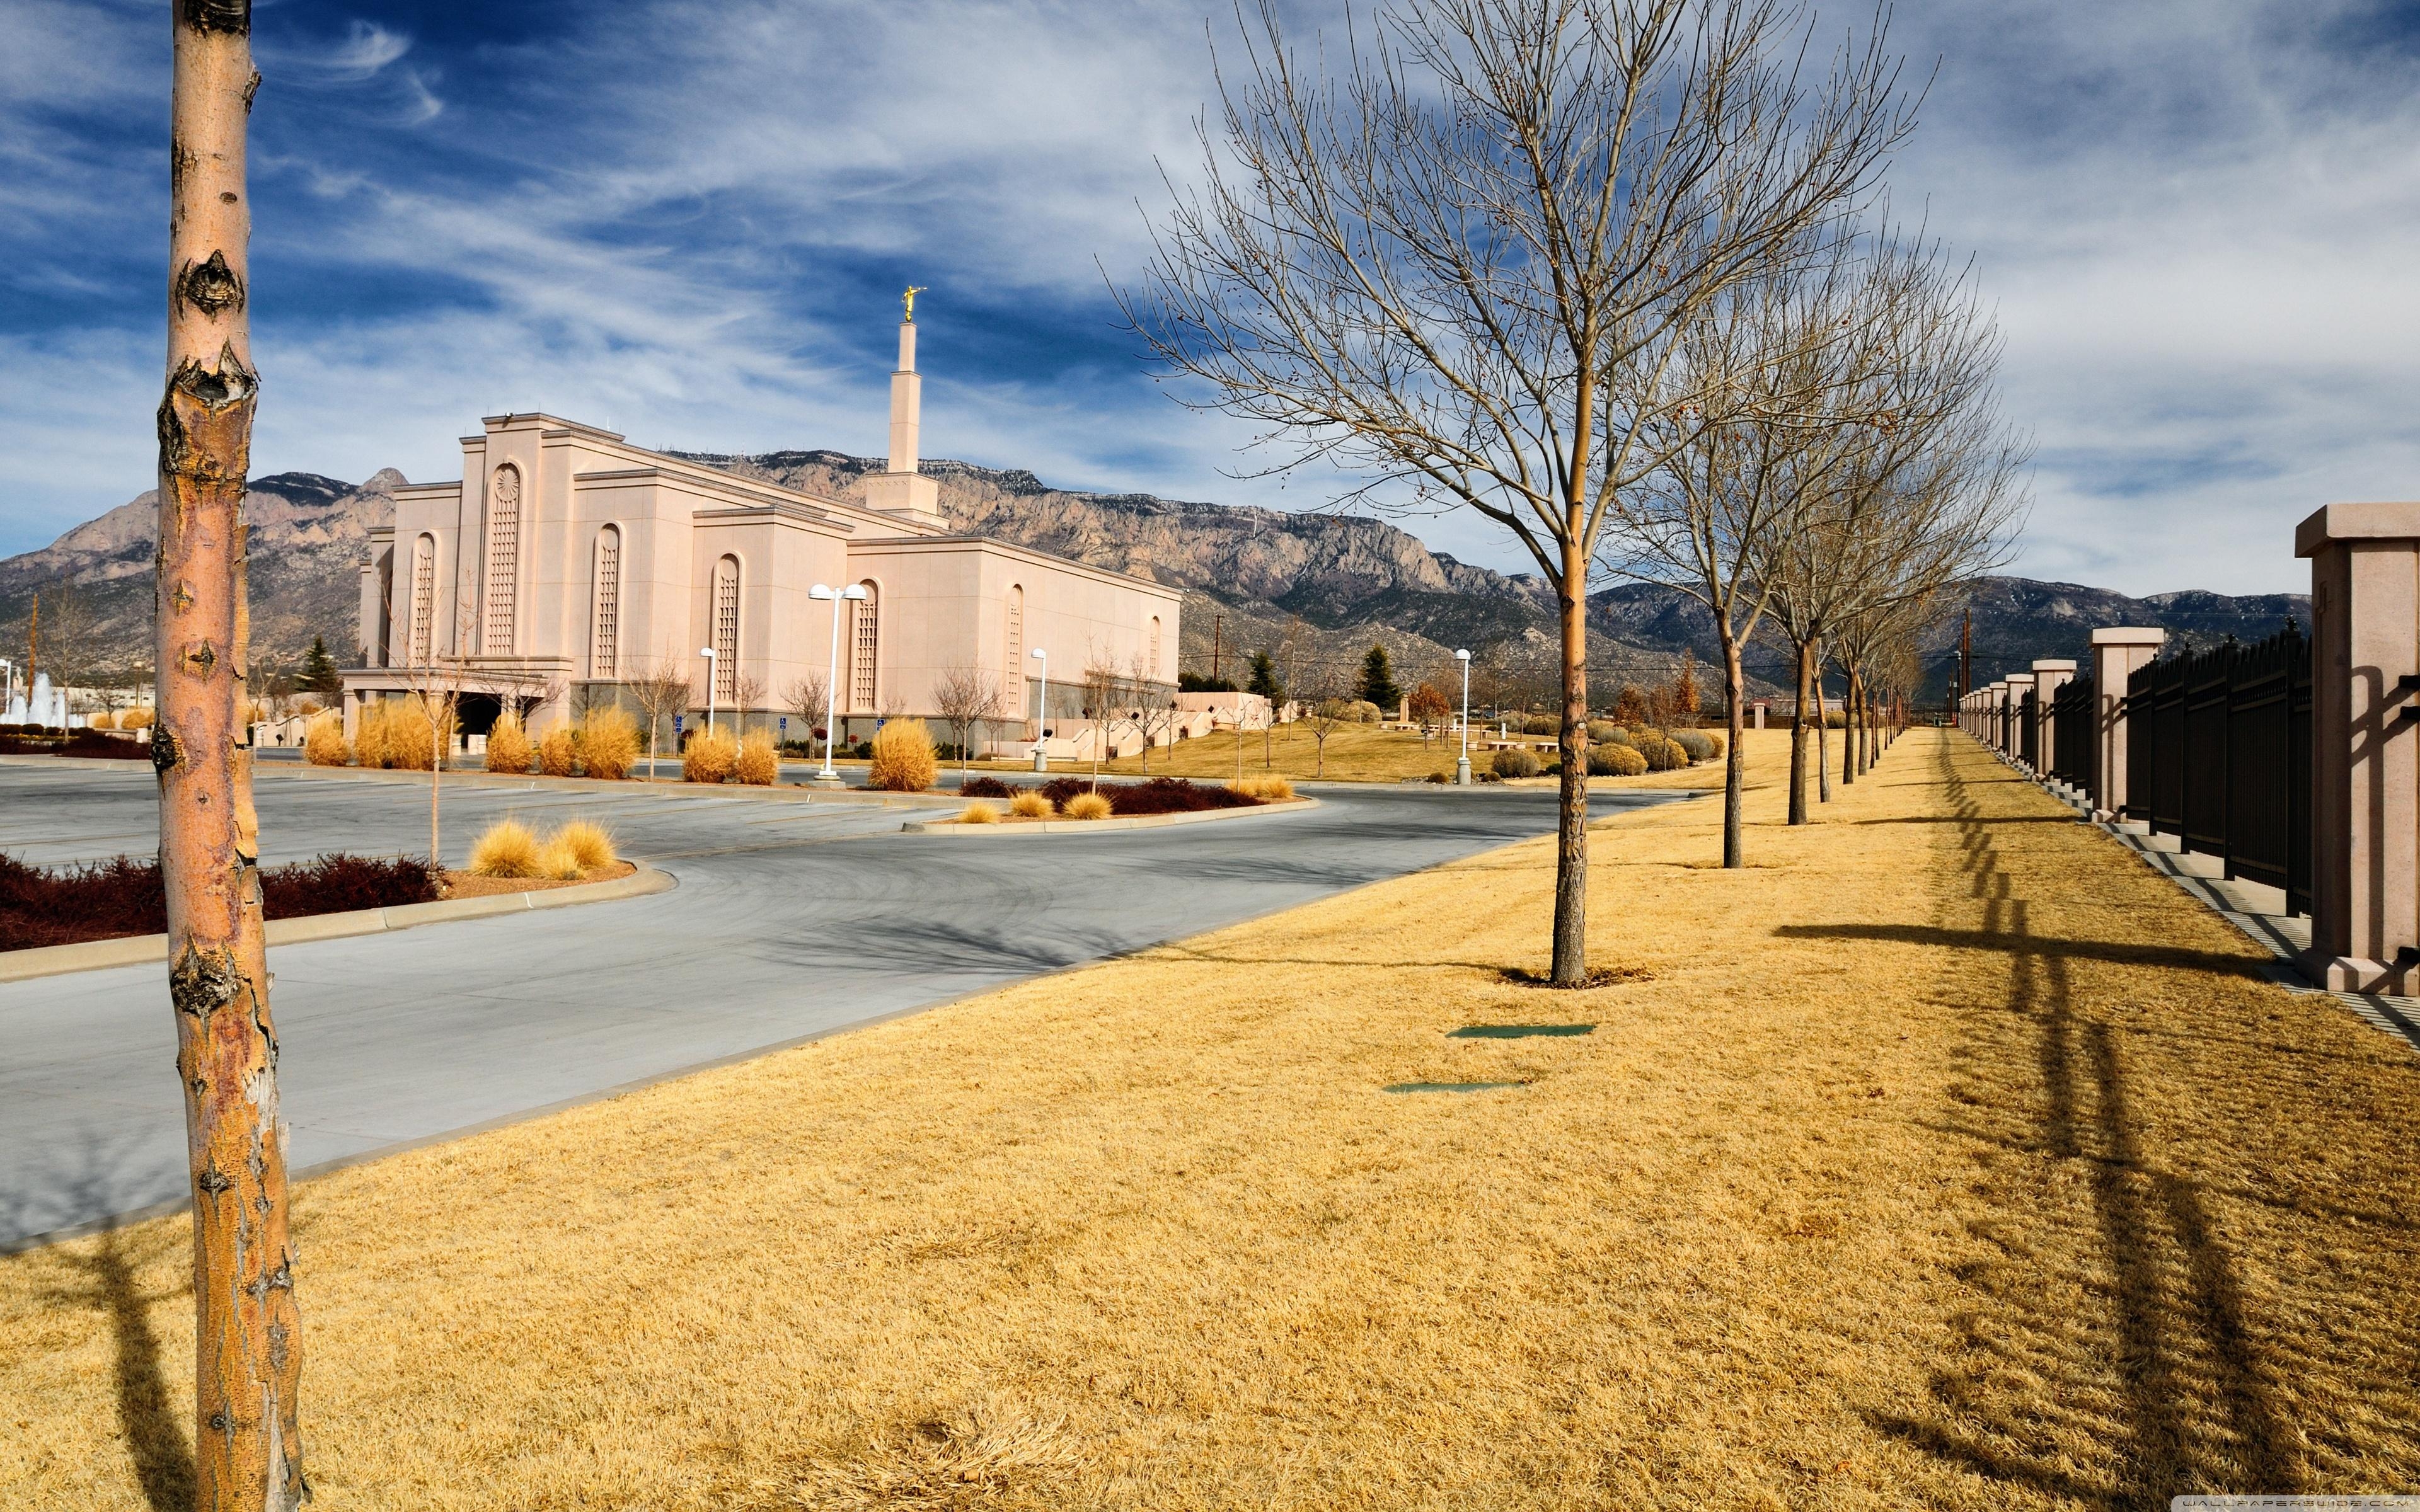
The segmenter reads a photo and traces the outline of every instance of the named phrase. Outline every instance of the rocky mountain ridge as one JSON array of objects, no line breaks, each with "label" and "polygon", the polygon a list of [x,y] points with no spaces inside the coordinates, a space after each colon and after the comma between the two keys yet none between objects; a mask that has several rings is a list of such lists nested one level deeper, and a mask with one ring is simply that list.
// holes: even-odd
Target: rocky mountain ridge
[{"label": "rocky mountain ridge", "polygon": [[[1372,642],[1387,644],[1404,681],[1453,679],[1453,647],[1478,650],[1481,680],[1510,695],[1520,686],[1549,687],[1555,659],[1554,603],[1540,579],[1463,563],[1379,518],[1051,488],[1032,473],[940,459],[928,462],[949,526],[1172,585],[1187,595],[1181,651],[1187,670],[1235,675],[1249,652],[1264,649],[1291,664],[1296,687],[1345,683]],[[369,529],[389,519],[401,473],[387,468],[359,485],[302,472],[256,478],[247,491],[255,645],[263,656],[291,661],[318,634],[343,661],[355,656],[358,577]],[[2189,591],[2135,598],[2092,587],[2002,577],[1979,579],[1926,640],[1935,687],[1947,681],[1963,609],[1973,609],[1977,674],[1986,680],[2046,656],[2081,656],[2091,627],[2120,623],[2163,625],[2192,644],[2272,634],[2290,613],[2307,623],[2307,599],[2289,594],[2240,597]],[[32,594],[45,593],[45,645],[54,647],[56,589],[69,584],[89,623],[82,637],[96,666],[126,668],[148,661],[156,495],[147,492],[31,552],[0,562],[0,645],[23,651]],[[1667,677],[1684,648],[1710,661],[1715,649],[1710,620],[1693,600],[1662,587],[1621,583],[1590,595],[1592,675],[1606,685]],[[880,460],[806,449],[747,455],[672,455],[826,497],[859,500]],[[1753,691],[1770,693],[1788,681],[1786,654],[1760,644],[1746,656]]]}]

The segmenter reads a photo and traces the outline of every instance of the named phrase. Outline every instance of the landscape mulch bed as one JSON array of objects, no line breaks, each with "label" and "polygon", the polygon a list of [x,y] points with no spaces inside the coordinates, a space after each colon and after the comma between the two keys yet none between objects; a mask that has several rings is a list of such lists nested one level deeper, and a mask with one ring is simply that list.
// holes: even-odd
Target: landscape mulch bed
[{"label": "landscape mulch bed", "polygon": [[492,877],[454,871],[443,872],[443,897],[450,899],[474,898],[550,889],[620,879],[632,874],[637,869],[635,863],[624,860],[584,873],[574,879],[545,879]]},{"label": "landscape mulch bed", "polygon": [[[1175,778],[1156,778],[1140,783],[1094,783],[1087,778],[1070,777],[1055,778],[1034,788],[1060,809],[1078,795],[1096,791],[1109,800],[1113,815],[1121,817],[1202,811],[1264,806],[1264,801],[1219,785],[1204,785]],[[989,776],[969,779],[958,790],[963,798],[1012,799],[1020,790]]]},{"label": "landscape mulch bed", "polygon": [[[165,933],[164,889],[156,859],[124,856],[61,868],[39,869],[0,852],[0,951]],[[272,920],[434,901],[441,896],[438,871],[417,857],[375,858],[330,853],[308,861],[262,870],[264,918]]]}]

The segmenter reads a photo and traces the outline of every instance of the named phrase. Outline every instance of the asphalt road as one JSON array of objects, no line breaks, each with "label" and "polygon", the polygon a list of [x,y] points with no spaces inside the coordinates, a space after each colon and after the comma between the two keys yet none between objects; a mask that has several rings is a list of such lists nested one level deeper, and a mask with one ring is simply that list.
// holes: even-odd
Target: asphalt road
[{"label": "asphalt road", "polygon": [[[900,834],[911,811],[850,803],[718,797],[694,790],[571,793],[454,788],[444,795],[446,857],[456,863],[480,827],[507,812],[543,825],[575,814],[609,823],[626,854],[672,872],[679,886],[651,897],[281,948],[271,954],[291,1162],[302,1169],[452,1134],[1266,913],[1550,830],[1554,795],[1534,790],[1321,787],[1321,809],[1192,825],[1101,834],[957,841]],[[0,985],[0,1245],[187,1196],[182,1119],[163,967],[146,964]],[[0,765],[0,850],[45,865],[156,850],[156,803],[149,771],[52,770]],[[382,855],[427,849],[427,787],[390,779],[316,778],[268,766],[256,783],[265,865],[336,850]],[[1599,810],[1668,795],[1592,795]]]}]

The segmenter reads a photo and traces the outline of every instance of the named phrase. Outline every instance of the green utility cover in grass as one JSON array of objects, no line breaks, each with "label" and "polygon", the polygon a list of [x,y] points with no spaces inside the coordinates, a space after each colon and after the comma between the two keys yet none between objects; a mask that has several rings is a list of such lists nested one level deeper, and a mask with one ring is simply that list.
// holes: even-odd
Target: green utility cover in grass
[{"label": "green utility cover in grass", "polygon": [[1473,1092],[1481,1090],[1518,1087],[1526,1084],[1516,1081],[1491,1081],[1460,1083],[1417,1082],[1388,1085],[1383,1090],[1389,1093],[1450,1092]]},{"label": "green utility cover in grass", "polygon": [[1588,1035],[1596,1026],[1592,1024],[1567,1024],[1563,1025],[1514,1025],[1465,1026],[1450,1032],[1450,1038],[1497,1039],[1514,1039],[1531,1037],[1563,1037]]}]

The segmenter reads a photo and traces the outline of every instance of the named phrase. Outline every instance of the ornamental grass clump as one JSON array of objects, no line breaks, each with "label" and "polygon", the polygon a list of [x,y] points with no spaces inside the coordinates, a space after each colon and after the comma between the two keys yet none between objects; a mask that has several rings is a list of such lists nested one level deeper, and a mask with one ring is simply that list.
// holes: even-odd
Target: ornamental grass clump
[{"label": "ornamental grass clump", "polygon": [[719,730],[700,731],[690,739],[682,754],[683,780],[697,783],[719,784],[730,780],[736,769],[738,756],[737,743],[731,735]]},{"label": "ornamental grass clump", "polygon": [[532,754],[532,746],[520,716],[508,710],[499,717],[487,737],[485,755],[485,769],[489,772],[519,775],[528,772]]},{"label": "ornamental grass clump", "polygon": [[365,703],[358,714],[352,748],[353,760],[364,768],[382,768],[386,766],[390,721],[388,717],[391,702],[380,699]]},{"label": "ornamental grass clump", "polygon": [[309,764],[324,766],[344,766],[349,762],[351,754],[344,735],[341,717],[332,712],[316,717],[306,727],[304,740],[304,756]]},{"label": "ornamental grass clump", "polygon": [[1494,752],[1489,768],[1498,779],[1512,779],[1533,778],[1540,774],[1542,767],[1537,758],[1527,749],[1509,748]]},{"label": "ornamental grass clump", "polygon": [[544,841],[539,847],[535,859],[535,875],[539,879],[560,881],[579,881],[583,872],[577,852],[563,841],[559,835]]},{"label": "ornamental grass clump", "polygon": [[500,878],[535,878],[543,874],[539,869],[541,846],[535,834],[520,821],[508,818],[492,825],[473,841],[467,869],[473,875]]},{"label": "ornamental grass clump", "polygon": [[768,786],[776,783],[779,774],[779,757],[770,733],[759,730],[749,734],[739,747],[736,763],[736,776],[740,784]]},{"label": "ornamental grass clump", "polygon": [[1001,811],[991,802],[979,800],[968,804],[957,818],[960,823],[970,825],[999,825],[1001,821]]},{"label": "ornamental grass clump", "polygon": [[147,708],[135,708],[126,712],[118,720],[118,728],[130,731],[150,728],[154,722],[154,710]]},{"label": "ornamental grass clump", "polygon": [[931,787],[938,774],[938,758],[929,732],[922,719],[890,719],[876,734],[871,744],[869,787],[885,791],[920,792]]},{"label": "ornamental grass clump", "polygon": [[391,702],[386,723],[386,765],[392,768],[423,771],[430,770],[438,759],[437,736],[427,710],[416,697]]},{"label": "ornamental grass clump", "polygon": [[1232,791],[1264,803],[1291,801],[1296,795],[1289,779],[1281,775],[1265,774],[1247,777],[1227,784]]},{"label": "ornamental grass clump", "polygon": [[595,871],[614,865],[620,859],[610,830],[592,821],[574,819],[557,828],[550,842],[568,847],[582,872]]},{"label": "ornamental grass clump", "polygon": [[1011,802],[1010,812],[1016,817],[1022,819],[1047,819],[1054,813],[1054,806],[1049,798],[1037,790],[1030,789],[1017,793]]},{"label": "ornamental grass clump", "polygon": [[628,779],[641,748],[635,717],[616,706],[592,711],[582,723],[578,744],[582,765],[588,778],[616,780]]},{"label": "ornamental grass clump", "polygon": [[1065,804],[1063,810],[1067,819],[1079,821],[1096,821],[1109,818],[1113,810],[1109,798],[1098,793],[1078,794]]},{"label": "ornamental grass clump", "polygon": [[553,778],[566,778],[575,775],[579,755],[577,743],[570,728],[565,724],[557,724],[541,738],[536,747],[539,773]]}]

